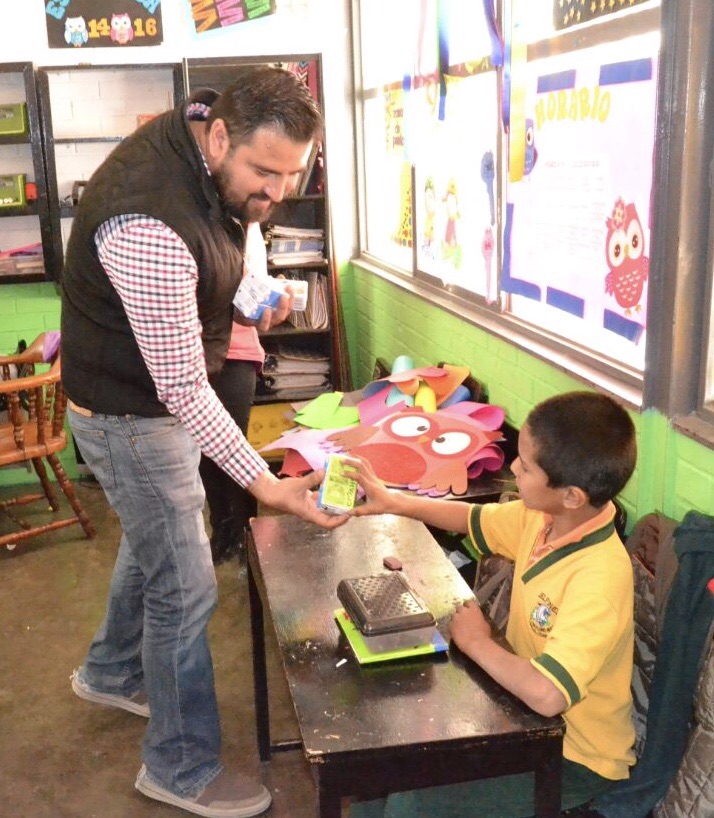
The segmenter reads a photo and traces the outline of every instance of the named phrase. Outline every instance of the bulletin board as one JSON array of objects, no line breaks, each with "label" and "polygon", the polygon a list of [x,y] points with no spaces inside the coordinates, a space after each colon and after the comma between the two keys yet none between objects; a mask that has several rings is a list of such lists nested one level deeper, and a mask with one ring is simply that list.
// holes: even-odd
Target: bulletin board
[{"label": "bulletin board", "polygon": [[163,42],[163,32],[160,0],[49,0],[45,6],[48,44],[49,48],[80,49],[85,48],[147,46],[158,45]]},{"label": "bulletin board", "polygon": [[643,365],[650,247],[650,202],[655,130],[657,67],[657,44],[653,38],[640,38],[529,63],[525,83],[527,150],[522,180],[508,184],[501,288],[512,295],[512,312],[569,338],[586,339],[589,347],[637,367]]}]

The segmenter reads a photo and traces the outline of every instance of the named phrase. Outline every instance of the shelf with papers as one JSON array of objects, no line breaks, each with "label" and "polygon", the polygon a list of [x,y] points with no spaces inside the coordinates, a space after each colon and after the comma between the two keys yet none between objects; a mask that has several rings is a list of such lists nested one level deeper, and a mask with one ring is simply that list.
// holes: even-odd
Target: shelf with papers
[{"label": "shelf with papers", "polygon": [[[293,371],[289,373],[264,371],[258,380],[255,404],[276,403],[311,399],[326,391],[332,391],[339,380],[335,369],[332,283],[327,152],[324,138],[311,154],[304,172],[300,175],[294,192],[277,205],[263,228],[268,271],[271,276],[308,282],[306,310],[292,312],[284,323],[259,335],[268,356],[275,355],[285,345],[321,357],[319,379],[314,372]],[[187,58],[183,63],[187,94],[200,87],[211,87],[221,92],[234,80],[242,67],[259,63],[281,67],[292,71],[305,82],[323,110],[322,63],[320,54],[294,55],[267,55],[244,57],[231,56],[200,59]]]},{"label": "shelf with papers", "polygon": [[[30,61],[0,63],[0,212],[0,284],[39,282],[47,279],[44,258],[50,247],[51,237],[47,200],[45,168],[34,67]],[[30,245],[39,249],[29,261],[22,249]]]},{"label": "shelf with papers", "polygon": [[329,334],[331,330],[328,326],[320,329],[315,329],[304,327],[296,327],[285,324],[279,325],[267,331],[259,333],[261,339],[263,340],[272,338],[311,335]]}]

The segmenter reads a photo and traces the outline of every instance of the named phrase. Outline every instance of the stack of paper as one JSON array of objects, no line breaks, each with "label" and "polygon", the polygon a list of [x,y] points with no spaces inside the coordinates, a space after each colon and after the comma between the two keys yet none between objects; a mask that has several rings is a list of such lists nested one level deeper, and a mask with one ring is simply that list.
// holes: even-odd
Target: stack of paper
[{"label": "stack of paper", "polygon": [[300,228],[277,225],[272,225],[265,235],[268,240],[268,261],[275,266],[288,266],[307,263],[324,263],[324,231],[316,228]]},{"label": "stack of paper", "polygon": [[328,356],[319,353],[281,345],[276,352],[267,353],[261,377],[262,391],[283,399],[328,391],[331,387],[329,378],[330,370],[330,362]]}]

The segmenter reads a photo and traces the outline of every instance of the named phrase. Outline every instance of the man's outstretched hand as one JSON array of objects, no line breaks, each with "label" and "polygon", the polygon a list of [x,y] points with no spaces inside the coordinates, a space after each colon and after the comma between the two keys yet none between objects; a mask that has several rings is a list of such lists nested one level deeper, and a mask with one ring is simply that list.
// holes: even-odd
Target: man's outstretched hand
[{"label": "man's outstretched hand", "polygon": [[292,514],[327,529],[334,529],[347,522],[350,516],[329,514],[317,507],[317,492],[313,490],[319,486],[324,476],[324,470],[318,470],[302,477],[279,479],[268,471],[262,473],[247,489],[262,503],[275,509]]}]

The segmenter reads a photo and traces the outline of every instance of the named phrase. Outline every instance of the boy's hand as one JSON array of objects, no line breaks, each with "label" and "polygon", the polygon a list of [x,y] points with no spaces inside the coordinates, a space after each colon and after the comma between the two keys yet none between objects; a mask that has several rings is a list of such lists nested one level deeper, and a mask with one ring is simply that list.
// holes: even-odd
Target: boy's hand
[{"label": "boy's hand", "polygon": [[450,626],[451,637],[456,645],[467,655],[473,655],[470,647],[482,640],[491,638],[491,628],[476,600],[468,600],[457,608],[452,618]]},{"label": "boy's hand", "polygon": [[371,464],[367,460],[350,456],[344,460],[349,471],[346,470],[346,475],[356,480],[364,493],[364,502],[357,504],[350,513],[351,516],[360,516],[390,513],[397,513],[395,506],[395,492],[389,489],[377,476]]}]

